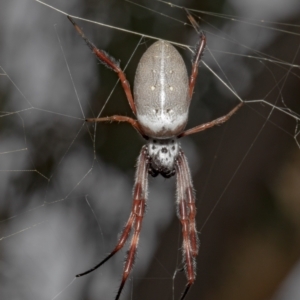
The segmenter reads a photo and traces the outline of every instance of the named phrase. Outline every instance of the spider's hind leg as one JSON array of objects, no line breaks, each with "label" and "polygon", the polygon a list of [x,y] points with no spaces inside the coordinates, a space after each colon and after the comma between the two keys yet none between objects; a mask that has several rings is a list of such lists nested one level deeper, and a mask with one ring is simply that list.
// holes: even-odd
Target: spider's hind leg
[{"label": "spider's hind leg", "polygon": [[73,25],[75,29],[78,33],[84,40],[88,46],[96,56],[102,64],[103,64],[110,69],[117,73],[127,98],[128,102],[133,113],[136,115],[136,108],[130,86],[125,74],[122,70],[119,65],[119,63],[115,58],[111,57],[108,53],[103,50],[99,49],[91,42],[89,40],[85,35],[83,31],[80,28],[70,16],[67,16],[70,21]]},{"label": "spider's hind leg", "polygon": [[191,100],[193,93],[196,81],[198,74],[198,70],[200,61],[205,49],[206,45],[206,37],[203,31],[200,30],[198,24],[191,14],[186,10],[189,19],[191,23],[196,30],[199,35],[199,41],[197,44],[195,54],[193,59],[191,75],[190,74],[189,87],[189,96]]}]

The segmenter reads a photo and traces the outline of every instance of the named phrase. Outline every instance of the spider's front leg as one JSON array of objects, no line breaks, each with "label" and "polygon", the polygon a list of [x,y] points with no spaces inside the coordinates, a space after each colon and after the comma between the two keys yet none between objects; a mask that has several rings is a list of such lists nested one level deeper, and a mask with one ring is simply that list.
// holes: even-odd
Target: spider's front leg
[{"label": "spider's front leg", "polygon": [[123,272],[122,280],[115,300],[118,300],[120,296],[127,279],[132,269],[140,235],[142,222],[144,216],[146,203],[146,199],[148,192],[148,171],[149,167],[147,149],[145,145],[141,151],[138,159],[137,166],[134,188],[132,209],[128,220],[122,232],[117,244],[111,253],[97,265],[91,269],[87,271],[80,274],[76,275],[76,277],[80,277],[85,275],[97,269],[118,252],[124,245],[128,239],[133,226],[134,230],[126,260]]},{"label": "spider's front leg", "polygon": [[118,300],[128,277],[131,271],[133,266],[138,244],[143,219],[145,211],[146,203],[146,198],[148,194],[148,174],[149,166],[148,157],[147,146],[143,146],[137,163],[137,168],[134,189],[134,194],[133,198],[134,206],[132,212],[135,216],[134,226],[134,230],[126,260],[123,272],[122,280],[115,300]]},{"label": "spider's front leg", "polygon": [[177,213],[179,218],[182,225],[183,243],[183,257],[184,267],[186,275],[188,281],[185,289],[180,299],[183,300],[187,294],[190,288],[194,282],[196,277],[196,261],[195,259],[198,253],[198,249],[199,243],[196,228],[195,218],[196,216],[196,211],[195,200],[190,172],[186,158],[182,150],[181,150],[178,156],[176,164],[177,182],[177,207],[178,205]]}]

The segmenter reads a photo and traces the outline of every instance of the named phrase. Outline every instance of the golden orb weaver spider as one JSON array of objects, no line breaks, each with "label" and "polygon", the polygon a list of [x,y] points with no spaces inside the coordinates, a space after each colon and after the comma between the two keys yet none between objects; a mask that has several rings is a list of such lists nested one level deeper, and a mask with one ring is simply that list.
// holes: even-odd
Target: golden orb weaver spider
[{"label": "golden orb weaver spider", "polygon": [[[128,122],[144,137],[147,142],[142,148],[138,158],[133,195],[133,201],[131,213],[115,247],[109,255],[93,268],[75,276],[80,277],[94,271],[107,261],[123,247],[133,228],[133,233],[123,272],[122,280],[115,299],[119,299],[124,286],[132,269],[137,248],[146,204],[146,199],[148,192],[148,173],[154,177],[160,174],[167,178],[176,175],[177,195],[177,215],[182,225],[183,243],[183,258],[185,273],[188,281],[185,289],[181,296],[181,300],[185,298],[196,277],[196,260],[199,245],[195,221],[196,211],[194,190],[187,160],[180,146],[178,139],[182,137],[196,133],[226,122],[243,104],[242,101],[226,115],[209,122],[184,131],[188,118],[188,112],[198,72],[199,63],[206,44],[206,38],[203,32],[199,31],[200,40],[197,44],[190,77],[188,77],[186,66],[180,54],[170,43],[160,40],[151,45],[143,55],[138,65],[134,82],[134,98],[129,83],[117,60],[104,51],[99,49],[89,41],[82,31],[69,15],[68,18],[74,26],[76,30],[102,64],[117,73],[132,111],[138,119],[117,115],[99,118],[88,118],[86,122],[98,122],[109,121]],[[187,11],[189,20],[197,30],[198,25],[192,16]]]}]

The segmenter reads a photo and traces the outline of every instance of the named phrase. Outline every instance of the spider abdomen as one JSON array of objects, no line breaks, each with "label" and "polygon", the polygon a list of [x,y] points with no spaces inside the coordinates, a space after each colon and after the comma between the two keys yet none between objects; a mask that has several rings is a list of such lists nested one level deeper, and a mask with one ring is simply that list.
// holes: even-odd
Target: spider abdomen
[{"label": "spider abdomen", "polygon": [[177,135],[183,131],[187,122],[189,105],[190,101],[188,94],[189,86],[188,76],[185,64],[180,54],[170,43],[163,41],[157,41],[144,53],[138,65],[135,77],[134,86],[134,96],[137,113],[137,118],[143,130],[147,136],[158,138],[169,138]]}]

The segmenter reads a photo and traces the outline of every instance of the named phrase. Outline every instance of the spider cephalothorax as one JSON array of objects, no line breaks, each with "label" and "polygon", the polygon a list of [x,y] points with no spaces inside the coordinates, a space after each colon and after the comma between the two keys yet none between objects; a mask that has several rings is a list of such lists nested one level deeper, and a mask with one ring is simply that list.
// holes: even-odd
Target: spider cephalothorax
[{"label": "spider cephalothorax", "polygon": [[100,61],[107,67],[117,73],[133,113],[138,119],[117,115],[108,117],[86,119],[87,122],[117,121],[130,123],[147,141],[147,145],[143,146],[138,159],[133,194],[133,203],[131,213],[116,246],[108,256],[92,269],[77,275],[79,277],[89,273],[101,266],[124,246],[132,230],[133,232],[128,253],[126,259],[121,283],[115,299],[119,298],[127,279],[132,269],[142,225],[148,192],[148,173],[155,177],[159,174],[167,178],[176,174],[177,196],[177,214],[182,225],[183,245],[183,263],[188,282],[180,300],[185,298],[189,289],[196,279],[196,257],[198,253],[198,240],[195,221],[196,211],[195,199],[192,181],[186,157],[180,147],[178,139],[182,137],[195,133],[225,122],[242,106],[242,102],[224,116],[212,121],[184,131],[188,118],[188,112],[198,72],[199,63],[206,44],[205,34],[198,30],[197,24],[192,16],[188,14],[189,19],[199,34],[200,40],[197,44],[190,77],[189,78],[183,59],[176,49],[169,43],[165,41],[157,41],[144,53],[137,68],[133,96],[128,82],[124,73],[115,59],[109,56],[105,51],[97,49],[87,38],[71,17],[67,16],[77,31]]},{"label": "spider cephalothorax", "polygon": [[175,164],[179,151],[180,147],[179,143],[176,138],[171,139],[149,139],[147,145],[147,150],[149,157],[149,174],[155,177],[159,174],[166,178],[168,178],[176,174],[175,168]]}]

